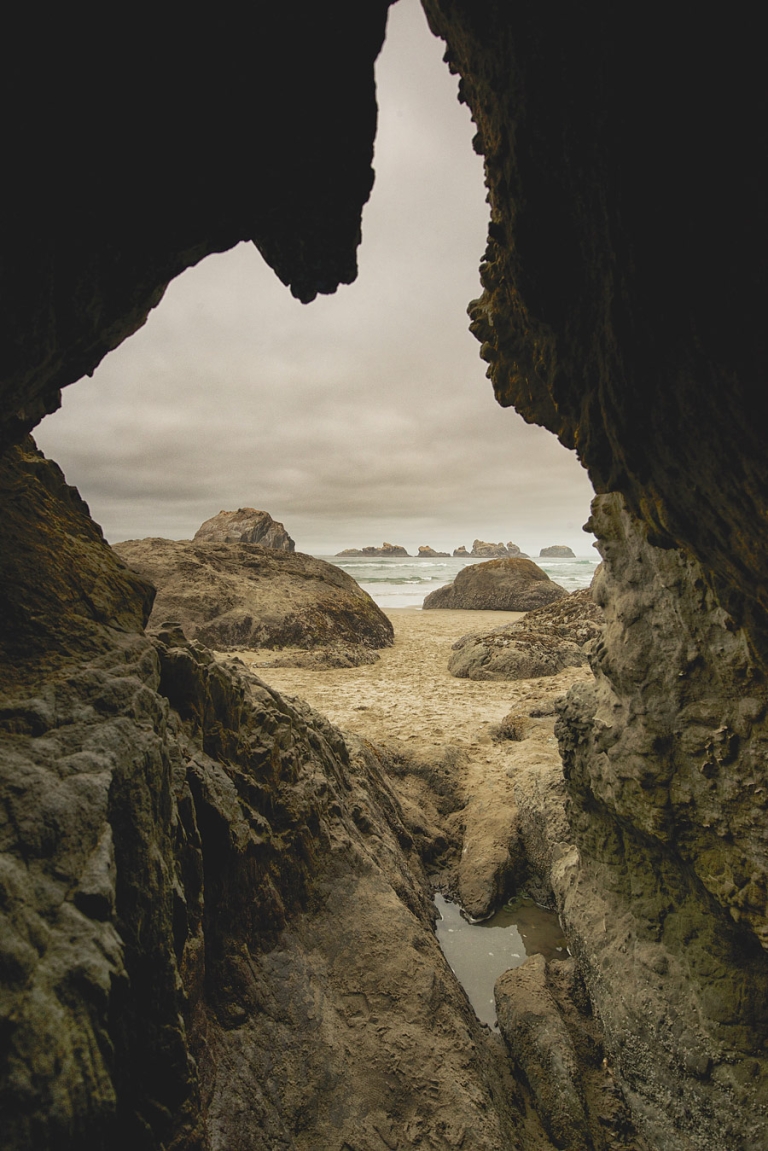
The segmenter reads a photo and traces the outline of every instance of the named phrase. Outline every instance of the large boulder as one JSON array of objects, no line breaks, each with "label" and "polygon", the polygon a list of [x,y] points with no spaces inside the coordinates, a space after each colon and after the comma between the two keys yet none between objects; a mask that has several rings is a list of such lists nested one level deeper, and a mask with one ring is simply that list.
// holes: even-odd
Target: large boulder
[{"label": "large boulder", "polygon": [[269,513],[246,506],[235,511],[222,511],[204,522],[195,534],[194,540],[218,543],[250,543],[269,548],[291,552],[295,552],[295,543],[281,523],[274,520]]},{"label": "large boulder", "polygon": [[550,603],[567,595],[566,591],[554,582],[531,560],[519,557],[510,557],[468,566],[458,573],[453,583],[437,589],[426,597],[423,604],[424,609],[444,608],[479,610],[530,611]]},{"label": "large boulder", "polygon": [[522,620],[486,632],[465,635],[455,642],[447,669],[456,677],[477,680],[515,680],[554,675],[570,666],[580,666],[588,663],[588,648],[603,628],[603,611],[592,599],[590,589],[581,589],[529,614]]},{"label": "large boulder", "polygon": [[267,549],[253,544],[225,544],[202,541],[176,541],[154,538],[119,543],[114,549],[122,559],[157,587],[157,595],[149,626],[171,620],[181,624],[186,635],[219,650],[287,648],[345,653],[345,663],[371,662],[371,652],[393,643],[393,626],[369,595],[346,573],[334,565],[304,554]]}]

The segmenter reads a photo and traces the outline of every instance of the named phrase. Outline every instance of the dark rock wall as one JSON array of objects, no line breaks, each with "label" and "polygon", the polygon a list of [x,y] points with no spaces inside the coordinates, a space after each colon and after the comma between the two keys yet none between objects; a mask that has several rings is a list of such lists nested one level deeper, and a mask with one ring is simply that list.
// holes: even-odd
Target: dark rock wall
[{"label": "dark rock wall", "polygon": [[433,29],[447,41],[447,62],[461,74],[461,93],[477,123],[476,149],[485,156],[491,211],[488,246],[480,273],[485,291],[470,311],[497,397],[578,450],[598,492],[618,490],[649,525],[657,542],[686,545],[698,557],[737,620],[743,617],[765,644],[768,471],[763,443],[766,279],[765,183],[760,174],[767,122],[758,29],[745,14],[726,27],[718,15],[669,10],[661,22],[606,4],[546,6],[530,0],[511,6],[499,0],[423,0]]},{"label": "dark rock wall", "polygon": [[171,279],[209,253],[226,250],[241,240],[252,240],[292,292],[304,302],[354,279],[362,209],[373,183],[371,162],[376,121],[373,63],[382,43],[389,0],[332,0],[320,6],[289,0],[278,5],[255,4],[239,12],[209,12],[204,21],[156,12],[151,20],[94,21],[83,13],[53,13],[44,22],[20,16],[7,40],[2,69],[3,145],[8,178],[3,186],[0,289],[4,326],[0,344],[0,447],[29,430],[59,404],[59,389],[93,370],[106,353],[142,325]]},{"label": "dark rock wall", "polygon": [[751,657],[746,635],[718,605],[697,563],[680,550],[655,548],[647,542],[647,529],[628,513],[620,495],[597,497],[591,523],[605,561],[592,589],[606,616],[605,632],[592,657],[596,682],[572,689],[561,711],[557,729],[564,759],[571,829],[579,854],[561,862],[556,888],[592,995],[604,1021],[613,1059],[650,1143],[667,1148],[718,1148],[726,1136],[729,1147],[760,1147],[768,1138],[768,919],[765,914],[768,867],[766,682]]}]

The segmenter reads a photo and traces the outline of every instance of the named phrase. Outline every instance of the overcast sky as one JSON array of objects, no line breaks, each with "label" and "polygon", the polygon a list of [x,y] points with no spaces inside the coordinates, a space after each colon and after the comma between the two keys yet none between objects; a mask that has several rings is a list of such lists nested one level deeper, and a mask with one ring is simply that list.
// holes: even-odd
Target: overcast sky
[{"label": "overcast sky", "polygon": [[514,541],[532,555],[548,544],[565,543],[588,555],[592,538],[582,534],[592,492],[578,460],[549,434],[496,405],[477,343],[467,330],[466,303],[480,293],[478,267],[485,245],[488,215],[480,160],[471,149],[473,127],[467,109],[457,102],[457,81],[442,62],[443,43],[431,35],[417,0],[400,0],[390,11],[387,39],[376,70],[380,115],[375,157],[376,182],[364,215],[358,281],[306,306],[295,301],[250,244],[209,258],[174,281],[144,327],[105,359],[94,375],[64,390],[63,410],[45,419],[35,435],[42,450],[60,463],[111,541],[153,535],[188,539],[204,519],[223,509],[255,505],[284,522],[300,550],[320,554],[387,541],[415,550],[420,543],[446,550],[480,539]]}]

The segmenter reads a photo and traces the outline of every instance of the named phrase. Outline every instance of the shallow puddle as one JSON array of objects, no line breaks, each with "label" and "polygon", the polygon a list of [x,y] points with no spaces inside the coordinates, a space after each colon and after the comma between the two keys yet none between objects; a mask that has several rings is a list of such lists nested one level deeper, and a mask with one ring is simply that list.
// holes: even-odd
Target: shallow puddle
[{"label": "shallow puddle", "polygon": [[436,926],[438,940],[449,964],[464,988],[479,1019],[493,1028],[497,1027],[493,988],[496,980],[504,971],[522,964],[528,956],[540,953],[547,959],[564,959],[568,957],[567,943],[560,926],[557,914],[541,907],[528,898],[515,898],[487,920],[473,924],[463,917],[459,906],[436,893],[434,900],[441,917]]}]

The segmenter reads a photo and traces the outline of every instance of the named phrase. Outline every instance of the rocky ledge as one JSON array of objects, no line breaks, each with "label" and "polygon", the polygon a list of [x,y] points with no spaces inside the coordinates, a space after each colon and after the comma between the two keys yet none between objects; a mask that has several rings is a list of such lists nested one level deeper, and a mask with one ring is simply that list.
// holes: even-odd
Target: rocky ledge
[{"label": "rocky ledge", "polygon": [[187,636],[222,651],[234,649],[280,649],[282,662],[309,660],[312,666],[348,666],[376,660],[376,650],[392,644],[392,626],[382,611],[348,574],[338,567],[302,553],[288,553],[248,543],[214,543],[203,540],[179,541],[152,538],[116,544],[115,553],[158,589],[149,626],[156,627],[167,621],[179,622]]},{"label": "rocky ledge", "polygon": [[453,583],[437,589],[424,598],[423,608],[428,610],[442,608],[480,610],[530,611],[568,595],[566,591],[554,582],[532,561],[526,558],[519,557],[492,560],[486,563],[470,565],[458,573]]}]

